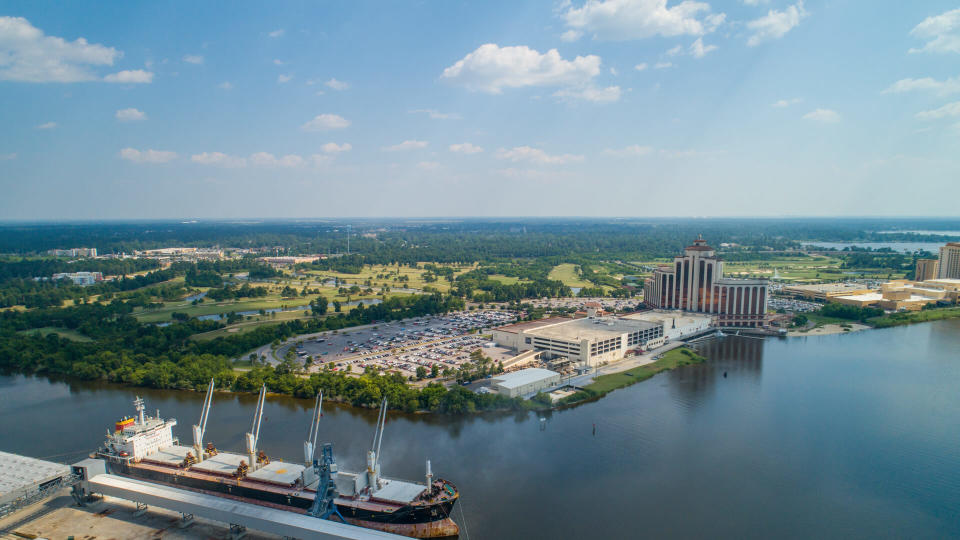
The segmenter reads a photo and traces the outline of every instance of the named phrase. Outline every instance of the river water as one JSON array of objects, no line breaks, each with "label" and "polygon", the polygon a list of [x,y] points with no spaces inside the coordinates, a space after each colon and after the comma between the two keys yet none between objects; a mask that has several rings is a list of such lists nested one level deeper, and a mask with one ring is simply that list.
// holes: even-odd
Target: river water
[{"label": "river water", "polygon": [[[390,413],[383,444],[384,475],[416,479],[422,477],[425,457],[431,458],[435,473],[456,483],[463,493],[462,514],[454,515],[472,539],[509,538],[621,538],[654,537],[929,538],[960,537],[960,321],[941,322],[839,335],[771,340],[737,337],[715,339],[700,346],[709,362],[663,374],[592,403],[546,415],[496,414],[460,417]],[[106,430],[122,414],[131,414],[134,394],[144,395],[148,408],[179,419],[178,436],[189,441],[189,425],[198,420],[202,394],[141,390],[13,376],[0,378],[0,450],[69,462],[97,446]],[[312,401],[272,397],[266,406],[260,444],[271,455],[300,460]],[[328,405],[319,438],[333,442],[341,469],[359,470],[373,434],[376,412]],[[249,429],[255,401],[252,396],[217,395],[211,413],[207,437],[221,448],[240,450],[243,432]]]}]

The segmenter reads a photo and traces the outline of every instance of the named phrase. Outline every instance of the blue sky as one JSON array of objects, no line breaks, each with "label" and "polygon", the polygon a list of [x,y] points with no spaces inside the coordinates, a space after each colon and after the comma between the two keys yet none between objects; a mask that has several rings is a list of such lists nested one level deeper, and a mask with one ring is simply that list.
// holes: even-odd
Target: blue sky
[{"label": "blue sky", "polygon": [[725,1],[599,0],[564,2],[411,2],[0,2],[0,219],[63,219],[401,216],[627,216],[867,215],[956,216],[960,193],[960,3],[931,0],[915,2],[740,0]]}]

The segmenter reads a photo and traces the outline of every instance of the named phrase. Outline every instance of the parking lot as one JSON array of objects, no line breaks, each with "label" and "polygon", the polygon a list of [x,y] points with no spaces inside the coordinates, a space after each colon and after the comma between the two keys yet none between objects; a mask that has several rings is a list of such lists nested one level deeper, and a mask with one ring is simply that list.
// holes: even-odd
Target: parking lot
[{"label": "parking lot", "polygon": [[431,316],[379,324],[357,329],[346,329],[335,334],[330,332],[314,336],[305,336],[278,349],[277,356],[282,358],[292,347],[301,361],[313,357],[315,371],[322,364],[334,363],[334,370],[362,373],[367,366],[375,366],[387,371],[396,371],[405,376],[414,375],[418,366],[422,366],[429,370],[436,364],[441,371],[445,368],[455,369],[469,359],[469,353],[488,342],[476,334],[468,334],[471,329],[481,329],[504,325],[515,321],[516,313],[490,310],[456,312],[441,316]]}]

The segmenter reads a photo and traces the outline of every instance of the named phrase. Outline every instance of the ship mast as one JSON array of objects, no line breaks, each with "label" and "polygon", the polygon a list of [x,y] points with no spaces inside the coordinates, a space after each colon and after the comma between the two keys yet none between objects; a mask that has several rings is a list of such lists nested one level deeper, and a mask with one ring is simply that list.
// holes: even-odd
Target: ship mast
[{"label": "ship mast", "polygon": [[197,461],[202,461],[204,448],[203,441],[205,430],[210,408],[212,404],[212,396],[215,383],[213,378],[211,378],[206,396],[204,402],[200,419],[197,425],[193,425],[194,448]]},{"label": "ship mast", "polygon": [[141,426],[145,426],[145,417],[144,415],[145,407],[143,399],[140,397],[138,395],[134,401],[135,408],[138,413],[138,422]]},{"label": "ship mast", "polygon": [[249,465],[250,471],[257,470],[257,445],[265,398],[266,389],[264,384],[261,388],[258,399],[257,406],[250,432],[246,433],[246,437],[247,449],[250,461]]}]

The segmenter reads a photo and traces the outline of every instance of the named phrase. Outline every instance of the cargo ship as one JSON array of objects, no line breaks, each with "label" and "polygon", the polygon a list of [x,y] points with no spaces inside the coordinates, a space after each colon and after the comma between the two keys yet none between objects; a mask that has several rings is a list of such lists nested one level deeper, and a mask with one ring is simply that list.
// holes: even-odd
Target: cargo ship
[{"label": "cargo ship", "polygon": [[356,472],[338,471],[330,443],[316,447],[322,413],[322,395],[317,395],[309,432],[304,444],[304,462],[300,463],[273,460],[258,446],[266,389],[261,389],[250,432],[245,434],[246,450],[243,454],[218,450],[212,443],[204,441],[204,433],[213,398],[213,381],[210,382],[198,425],[193,425],[193,446],[185,446],[172,434],[177,420],[146,415],[143,399],[135,399],[136,416],[123,418],[107,431],[106,442],[95,454],[106,461],[110,473],[314,516],[415,538],[435,538],[456,537],[460,530],[450,516],[459,497],[456,485],[432,475],[430,461],[426,462],[425,483],[381,476],[380,457],[387,403],[382,401],[372,445],[366,457],[366,471]]}]

